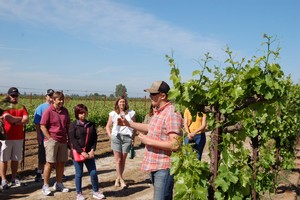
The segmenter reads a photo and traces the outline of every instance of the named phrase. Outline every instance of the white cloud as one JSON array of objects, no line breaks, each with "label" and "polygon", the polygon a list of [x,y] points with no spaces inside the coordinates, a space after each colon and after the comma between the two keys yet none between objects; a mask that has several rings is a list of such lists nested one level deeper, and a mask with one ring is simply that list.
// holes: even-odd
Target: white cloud
[{"label": "white cloud", "polygon": [[223,43],[212,38],[206,38],[198,34],[187,31],[179,27],[175,27],[159,19],[152,15],[132,7],[127,6],[123,4],[114,2],[110,0],[92,0],[88,1],[80,0],[68,0],[64,1],[58,0],[41,1],[35,0],[25,0],[21,1],[15,0],[9,1],[2,1],[0,8],[0,16],[14,20],[21,20],[34,25],[36,23],[40,25],[51,26],[72,35],[81,36],[88,38],[99,43],[109,43],[122,44],[145,47],[161,53],[169,52],[171,48],[180,54],[189,55],[190,58],[201,55],[206,52],[213,52],[220,55],[222,52],[221,48],[225,46]]},{"label": "white cloud", "polygon": [[[126,82],[126,86],[129,92],[136,91],[142,95],[144,94],[142,89],[148,87],[159,74],[160,79],[169,80],[169,69],[166,62],[166,68],[158,67],[162,64],[157,62],[163,59],[163,54],[170,53],[172,48],[175,53],[175,58],[182,56],[186,57],[190,60],[201,56],[206,52],[213,52],[213,57],[221,57],[224,53],[221,49],[226,45],[215,39],[206,37],[172,25],[165,21],[159,19],[153,15],[132,7],[110,0],[49,0],[45,1],[35,0],[20,0],[0,1],[0,18],[23,24],[25,28],[36,27],[46,27],[52,29],[56,29],[69,35],[89,41],[102,50],[120,53],[114,47],[120,45],[125,46],[126,49],[135,48],[143,49],[143,51],[134,51],[135,55],[140,54],[154,54],[160,56],[156,63],[152,60],[153,65],[157,64],[154,77],[148,74],[155,68],[138,70],[131,68],[136,62],[122,64],[121,68],[118,64],[110,66],[105,65],[88,71],[80,71],[83,69],[76,69],[81,72],[75,77],[78,72],[71,68],[72,74],[52,73],[37,72],[32,70],[24,72],[13,71],[13,64],[8,62],[0,63],[1,70],[7,69],[3,72],[4,78],[0,81],[11,83],[12,79],[15,86],[25,86],[33,92],[32,88],[42,89],[42,94],[48,88],[70,90],[74,89],[87,91],[94,90],[99,93],[109,93],[115,90],[115,85]],[[39,69],[45,71],[42,66],[50,66],[43,63],[36,63],[27,64],[27,69],[34,65],[36,70]],[[31,50],[15,47],[10,47],[0,44],[0,50]],[[129,74],[125,74],[123,69],[126,69]],[[61,67],[58,71],[64,70]],[[145,63],[140,63],[137,65],[142,65]],[[132,74],[138,74],[136,77]]]}]

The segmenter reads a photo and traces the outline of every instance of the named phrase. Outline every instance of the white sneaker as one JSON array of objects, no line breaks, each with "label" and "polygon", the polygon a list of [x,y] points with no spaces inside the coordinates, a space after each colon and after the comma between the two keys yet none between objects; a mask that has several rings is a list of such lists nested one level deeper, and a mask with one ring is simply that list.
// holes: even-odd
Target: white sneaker
[{"label": "white sneaker", "polygon": [[12,180],[11,185],[12,186],[21,186],[22,185],[20,180],[16,178],[17,179]]},{"label": "white sneaker", "polygon": [[42,193],[46,196],[50,195],[51,193],[50,189],[48,185],[43,185],[42,189]]},{"label": "white sneaker", "polygon": [[93,192],[93,198],[98,199],[104,199],[105,197],[102,193],[98,192]]},{"label": "white sneaker", "polygon": [[54,190],[57,191],[65,192],[69,192],[69,189],[64,187],[64,185],[62,183],[56,182],[53,187]]},{"label": "white sneaker", "polygon": [[85,197],[81,194],[83,193],[78,193],[76,197],[76,200],[85,200]]},{"label": "white sneaker", "polygon": [[5,179],[3,182],[3,179],[1,183],[2,189],[3,190],[7,190],[9,188],[8,183]]}]

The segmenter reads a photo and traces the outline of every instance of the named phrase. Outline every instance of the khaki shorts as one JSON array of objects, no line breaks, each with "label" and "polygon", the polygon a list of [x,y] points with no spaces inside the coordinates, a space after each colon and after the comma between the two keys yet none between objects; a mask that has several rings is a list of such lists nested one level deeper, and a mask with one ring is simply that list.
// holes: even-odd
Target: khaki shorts
[{"label": "khaki shorts", "polygon": [[1,146],[0,161],[4,162],[11,161],[20,161],[22,160],[23,146],[23,141],[25,140],[1,140]]},{"label": "khaki shorts", "polygon": [[68,160],[68,151],[67,144],[61,143],[50,138],[49,140],[45,141],[44,142],[46,158],[46,160],[48,163],[65,162]]}]

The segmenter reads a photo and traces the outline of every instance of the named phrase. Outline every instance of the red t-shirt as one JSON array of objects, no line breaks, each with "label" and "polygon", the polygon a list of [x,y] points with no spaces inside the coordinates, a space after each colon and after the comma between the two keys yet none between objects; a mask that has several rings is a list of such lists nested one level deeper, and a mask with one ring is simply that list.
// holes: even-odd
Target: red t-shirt
[{"label": "red t-shirt", "polygon": [[[15,125],[11,124],[5,120],[4,121],[4,127],[7,134],[7,140],[19,140],[24,139],[24,136],[23,125]],[[4,110],[3,116],[8,113],[13,116],[18,117],[28,116],[28,114],[27,110],[25,106],[21,106],[21,108],[15,108],[5,111]]]},{"label": "red t-shirt", "polygon": [[67,109],[63,107],[62,108],[59,113],[57,112],[54,106],[50,105],[43,113],[41,118],[40,125],[45,125],[48,130],[50,137],[56,141],[63,143],[67,143],[67,136],[68,132],[67,127],[70,123],[70,119],[69,114]]}]

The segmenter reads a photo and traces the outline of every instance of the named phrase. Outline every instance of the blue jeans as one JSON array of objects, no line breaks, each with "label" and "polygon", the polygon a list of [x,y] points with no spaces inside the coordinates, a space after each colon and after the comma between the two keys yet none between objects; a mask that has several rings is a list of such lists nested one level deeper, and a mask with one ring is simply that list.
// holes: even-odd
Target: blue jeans
[{"label": "blue jeans", "polygon": [[75,169],[75,179],[76,191],[77,193],[81,193],[82,191],[82,185],[83,167],[83,163],[87,167],[90,177],[92,185],[92,189],[94,192],[98,192],[99,187],[98,184],[98,179],[95,162],[95,159],[86,159],[85,162],[77,162],[73,160],[72,159]]},{"label": "blue jeans", "polygon": [[170,175],[170,169],[166,169],[164,170],[160,170],[152,172],[151,171],[150,178],[154,187],[154,191],[153,200],[172,200],[173,198],[173,191],[174,181],[173,176]]},{"label": "blue jeans", "polygon": [[189,137],[185,137],[185,144],[193,143],[193,142],[195,143],[193,147],[197,152],[198,154],[198,160],[201,160],[204,147],[206,143],[206,137],[205,133],[200,133],[202,134],[196,134],[192,140],[190,142],[188,138]]}]

